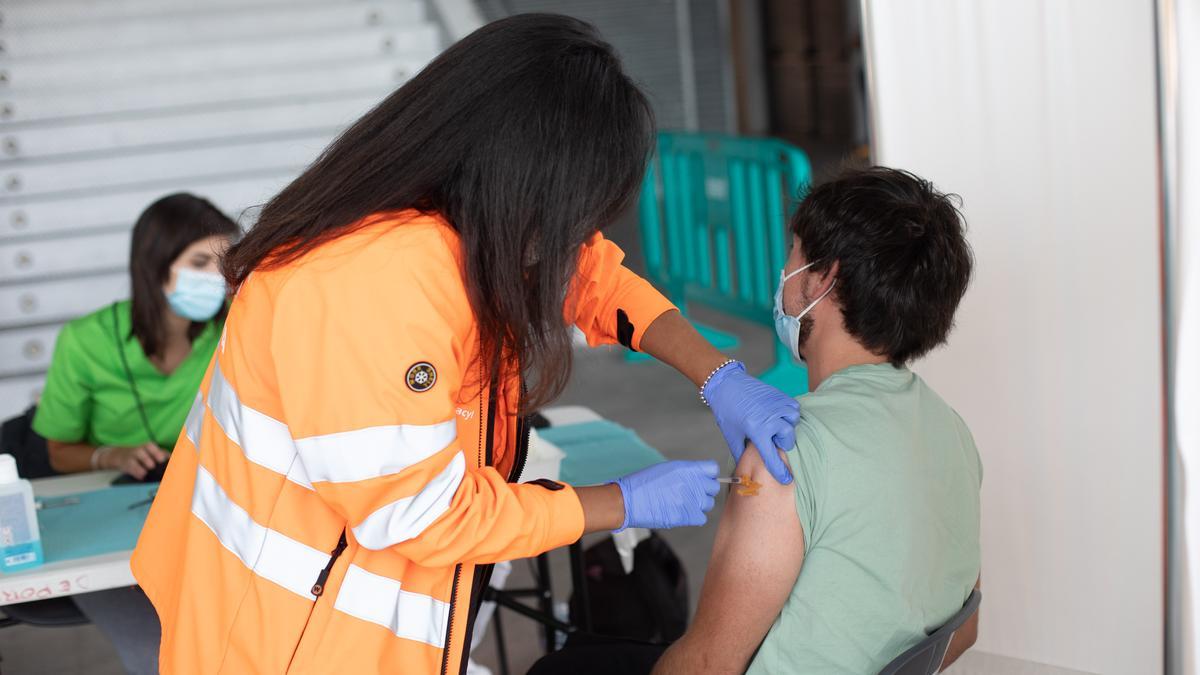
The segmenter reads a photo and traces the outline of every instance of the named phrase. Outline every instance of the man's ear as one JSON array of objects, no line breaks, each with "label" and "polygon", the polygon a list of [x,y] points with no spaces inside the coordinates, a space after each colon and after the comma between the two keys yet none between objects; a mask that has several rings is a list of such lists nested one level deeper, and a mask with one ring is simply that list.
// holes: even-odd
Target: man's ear
[{"label": "man's ear", "polygon": [[824,273],[814,273],[809,275],[806,291],[807,297],[815,299],[825,293],[835,282],[840,266],[839,261],[835,260]]}]

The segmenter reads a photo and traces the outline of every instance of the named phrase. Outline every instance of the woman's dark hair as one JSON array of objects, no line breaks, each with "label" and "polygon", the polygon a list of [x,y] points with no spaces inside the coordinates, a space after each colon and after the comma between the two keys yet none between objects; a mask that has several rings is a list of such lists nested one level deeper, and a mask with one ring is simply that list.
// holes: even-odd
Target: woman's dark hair
[{"label": "woman's dark hair", "polygon": [[500,377],[501,364],[515,360],[526,374],[536,370],[537,378],[521,403],[527,411],[554,398],[565,385],[571,369],[571,339],[564,318],[564,301],[581,245],[595,232],[615,219],[636,194],[654,139],[653,114],[644,96],[624,73],[614,51],[589,24],[565,16],[527,13],[488,24],[450,47],[413,78],[347,129],[310,167],[262,208],[257,224],[226,256],[225,273],[231,285],[239,285],[255,269],[282,265],[355,227],[371,214],[412,209],[441,216],[460,234],[467,292],[481,335],[481,356],[492,378]]},{"label": "woman's dark hair", "polygon": [[[207,200],[187,193],[175,193],[159,199],[144,210],[137,220],[132,233],[130,264],[132,299],[132,316],[131,335],[139,340],[147,357],[156,356],[165,344],[165,312],[169,312],[163,286],[169,280],[171,264],[194,242],[215,235],[234,237],[239,231],[238,226]],[[203,329],[206,323],[192,322],[188,332],[189,340],[193,340]],[[223,310],[215,320],[223,318]]]},{"label": "woman's dark hair", "polygon": [[836,262],[839,266],[833,293],[840,305],[846,330],[868,350],[887,357],[896,366],[904,365],[944,342],[952,327],[955,311],[969,284],[974,258],[965,236],[963,219],[953,200],[957,196],[942,194],[928,181],[905,171],[881,167],[851,170],[816,188],[801,202],[790,223],[807,261],[816,261],[812,270],[823,274]]}]

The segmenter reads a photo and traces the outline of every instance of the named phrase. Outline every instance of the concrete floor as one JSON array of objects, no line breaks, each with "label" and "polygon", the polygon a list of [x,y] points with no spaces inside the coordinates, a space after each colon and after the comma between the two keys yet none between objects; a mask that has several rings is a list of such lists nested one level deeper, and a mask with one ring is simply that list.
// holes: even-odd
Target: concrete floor
[{"label": "concrete floor", "polygon": [[41,628],[22,625],[0,630],[0,672],[4,675],[121,675],[124,671],[110,643],[93,625],[63,628]]}]

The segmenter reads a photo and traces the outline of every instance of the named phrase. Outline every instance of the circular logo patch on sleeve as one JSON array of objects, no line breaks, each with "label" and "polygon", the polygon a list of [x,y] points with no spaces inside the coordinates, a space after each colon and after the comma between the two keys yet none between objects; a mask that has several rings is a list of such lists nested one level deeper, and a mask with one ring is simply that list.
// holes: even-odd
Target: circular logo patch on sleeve
[{"label": "circular logo patch on sleeve", "polygon": [[427,391],[433,387],[437,379],[437,373],[433,365],[427,362],[419,362],[412,365],[408,370],[406,376],[406,383],[409,389],[418,393]]}]

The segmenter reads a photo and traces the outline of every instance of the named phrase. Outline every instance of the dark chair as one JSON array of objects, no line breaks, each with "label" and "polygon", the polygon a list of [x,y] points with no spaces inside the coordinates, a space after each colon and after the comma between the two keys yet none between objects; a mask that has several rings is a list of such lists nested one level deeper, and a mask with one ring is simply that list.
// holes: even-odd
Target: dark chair
[{"label": "dark chair", "polygon": [[31,406],[22,414],[4,421],[0,426],[0,453],[11,454],[15,459],[20,477],[27,479],[32,479],[59,475],[51,466],[49,461],[47,441],[34,431],[32,425],[37,406]]},{"label": "dark chair", "polygon": [[0,609],[6,616],[0,619],[0,628],[21,624],[48,627],[62,627],[86,624],[90,622],[70,597],[59,597],[50,599],[7,605]]},{"label": "dark chair", "polygon": [[880,675],[935,675],[940,668],[954,633],[965,624],[978,610],[982,596],[978,590],[973,590],[963,607],[941,627],[933,633],[895,659],[880,671]]}]

